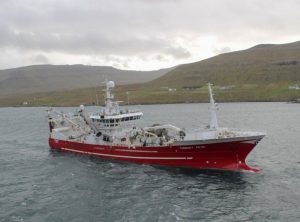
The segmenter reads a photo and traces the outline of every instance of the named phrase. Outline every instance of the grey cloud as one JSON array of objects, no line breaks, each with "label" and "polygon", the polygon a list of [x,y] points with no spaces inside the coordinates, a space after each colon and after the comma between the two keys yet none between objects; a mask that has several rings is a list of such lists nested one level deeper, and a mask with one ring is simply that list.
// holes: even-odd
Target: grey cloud
[{"label": "grey cloud", "polygon": [[[123,36],[130,38],[142,35],[152,37],[157,35],[176,36],[181,32],[185,33],[202,34],[216,34],[223,38],[235,36],[238,32],[241,35],[246,35],[254,29],[264,33],[267,32],[277,32],[279,28],[284,28],[287,33],[299,33],[299,28],[291,25],[298,23],[300,17],[298,12],[300,5],[299,1],[288,0],[284,2],[275,2],[270,0],[260,1],[248,1],[228,0],[220,1],[216,0],[204,1],[173,1],[169,0],[165,1],[126,1],[122,0],[106,1],[88,0],[90,1],[76,0],[70,1],[64,0],[60,1],[56,0],[48,1],[16,1],[12,0],[10,4],[7,0],[2,6],[0,10],[2,15],[7,19],[6,23],[21,31],[34,33],[39,38],[44,38],[47,33],[57,33],[65,37],[60,40],[65,44],[70,40],[65,35],[75,36],[76,35],[89,35],[96,33],[98,37],[104,36],[104,40],[107,38],[113,41],[116,36]],[[54,42],[56,46],[55,39],[48,39]],[[84,43],[89,47],[89,42]]]},{"label": "grey cloud", "polygon": [[181,47],[171,45],[172,43],[164,39],[160,39],[155,37],[150,38],[148,37],[111,36],[110,38],[106,37],[100,33],[95,32],[85,33],[61,33],[61,34],[22,32],[15,32],[11,29],[6,29],[1,38],[0,45],[2,47],[8,46],[12,47],[16,47],[23,50],[31,50],[54,51],[78,54],[105,54],[134,55],[138,53],[157,53],[162,51],[176,58],[186,58],[190,56],[190,53],[185,49]]},{"label": "grey cloud", "polygon": [[49,60],[48,59],[45,55],[40,54],[36,55],[33,59],[33,62],[36,63],[41,64],[45,64],[49,63]]},{"label": "grey cloud", "polygon": [[161,61],[167,61],[165,62],[169,61],[167,57],[164,55],[160,54],[153,57],[155,58],[152,59],[156,60]]},{"label": "grey cloud", "polygon": [[213,51],[217,54],[219,54],[231,52],[231,48],[227,46],[224,47],[219,48],[215,48]]},{"label": "grey cloud", "polygon": [[181,59],[182,58],[189,58],[191,55],[189,51],[182,47],[168,47],[165,51],[165,53],[170,55],[174,57],[175,58]]},{"label": "grey cloud", "polygon": [[[214,53],[228,52],[228,48],[223,48],[219,45],[254,43],[274,42],[281,39],[285,36],[299,36],[300,30],[299,22],[300,18],[300,1],[296,0],[276,1],[270,0],[247,0],[243,1],[237,0],[185,0],[114,0],[110,1],[100,0],[51,0],[47,1],[29,0],[1,0],[0,5],[1,20],[0,25],[0,48],[5,49],[21,50],[24,55],[26,52],[39,53],[57,52],[66,54],[100,56],[113,55],[126,57],[135,56],[157,59],[159,62],[170,56],[174,59],[187,60],[193,56],[192,51],[183,44],[200,36],[211,36],[216,37],[219,44],[214,51]],[[181,44],[177,44],[178,37],[182,39]]]}]

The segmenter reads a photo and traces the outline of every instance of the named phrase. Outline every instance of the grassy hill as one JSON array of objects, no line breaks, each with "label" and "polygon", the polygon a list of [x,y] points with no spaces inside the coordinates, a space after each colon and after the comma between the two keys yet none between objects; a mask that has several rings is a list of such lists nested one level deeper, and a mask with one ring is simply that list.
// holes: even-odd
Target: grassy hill
[{"label": "grassy hill", "polygon": [[249,49],[245,50],[222,54],[211,58],[194,63],[182,65],[171,71],[165,75],[152,81],[147,84],[150,87],[159,87],[163,86],[176,87],[183,87],[200,86],[208,82],[212,82],[218,85],[239,85],[244,84],[267,85],[271,83],[287,83],[300,81],[300,41],[292,43],[277,45],[270,44],[258,45]]},{"label": "grassy hill", "polygon": [[98,86],[107,78],[115,81],[119,85],[139,83],[143,83],[152,80],[161,76],[173,68],[150,71],[136,71],[120,70],[107,66],[95,66],[73,65],[35,65],[31,66],[2,70],[0,70],[0,96],[5,97],[15,95],[26,94],[30,93],[43,92],[60,91]]},{"label": "grassy hill", "polygon": [[[206,84],[209,82],[214,83],[217,100],[221,102],[236,101],[291,101],[300,99],[300,90],[290,90],[289,86],[300,85],[300,41],[286,44],[264,44],[255,46],[245,50],[222,54],[208,59],[193,63],[182,65],[162,76],[141,86],[142,95],[147,95],[140,101],[187,102],[200,102],[207,101],[207,89]],[[166,89],[172,89],[168,93]]]},{"label": "grassy hill", "polygon": [[[207,89],[206,83],[210,82],[214,84],[215,95],[218,102],[239,101],[288,101],[300,99],[300,90],[290,90],[289,86],[300,85],[300,41],[292,43],[276,45],[272,44],[259,45],[245,50],[227,53],[194,63],[181,65],[161,76],[149,82],[130,85],[121,85],[117,80],[116,97],[117,100],[127,101],[127,96],[126,92],[129,92],[130,104],[174,103],[195,102],[208,102]],[[103,102],[101,88],[87,88],[83,89],[72,89],[68,90],[43,93],[24,94],[24,95],[0,99],[0,106],[20,105],[24,101],[28,101],[30,105],[64,105],[97,104],[97,96],[100,103]]]}]

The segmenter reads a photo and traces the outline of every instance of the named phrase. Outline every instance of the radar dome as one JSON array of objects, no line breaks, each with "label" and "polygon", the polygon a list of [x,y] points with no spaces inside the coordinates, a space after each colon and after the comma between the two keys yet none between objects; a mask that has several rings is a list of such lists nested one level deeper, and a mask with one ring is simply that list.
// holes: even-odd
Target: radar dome
[{"label": "radar dome", "polygon": [[107,85],[108,88],[112,88],[115,87],[115,83],[112,81],[108,81],[106,85]]}]

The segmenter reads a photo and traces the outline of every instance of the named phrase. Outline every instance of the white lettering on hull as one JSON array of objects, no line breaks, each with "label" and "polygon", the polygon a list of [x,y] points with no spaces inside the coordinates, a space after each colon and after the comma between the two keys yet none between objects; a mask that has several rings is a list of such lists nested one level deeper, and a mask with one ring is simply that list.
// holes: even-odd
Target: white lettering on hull
[{"label": "white lettering on hull", "polygon": [[140,152],[144,153],[142,152],[147,153],[156,153],[159,151],[154,151],[144,150],[146,151],[140,150],[129,150],[115,149],[116,151],[127,152]]},{"label": "white lettering on hull", "polygon": [[192,157],[150,157],[132,156],[117,155],[109,154],[103,154],[91,152],[78,150],[71,149],[62,147],[61,149],[64,150],[72,152],[81,153],[83,154],[94,155],[108,157],[122,158],[135,159],[142,159],[159,160],[190,160],[194,158]]}]

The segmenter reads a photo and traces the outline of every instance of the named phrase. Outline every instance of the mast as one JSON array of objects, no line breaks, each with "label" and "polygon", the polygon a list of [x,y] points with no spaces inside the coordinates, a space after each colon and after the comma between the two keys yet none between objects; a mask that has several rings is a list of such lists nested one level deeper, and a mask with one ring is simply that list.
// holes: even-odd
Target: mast
[{"label": "mast", "polygon": [[209,95],[210,103],[210,111],[211,113],[210,128],[208,129],[212,130],[216,130],[218,129],[218,125],[217,116],[216,112],[218,108],[217,109],[217,105],[214,100],[213,96],[213,92],[211,86],[213,84],[209,83],[208,84]]},{"label": "mast", "polygon": [[104,91],[106,92],[105,103],[106,107],[105,105],[105,113],[109,115],[112,114],[113,105],[113,101],[112,101],[114,97],[112,91],[115,86],[115,83],[113,81],[109,81],[107,82],[106,80],[106,89]]}]

